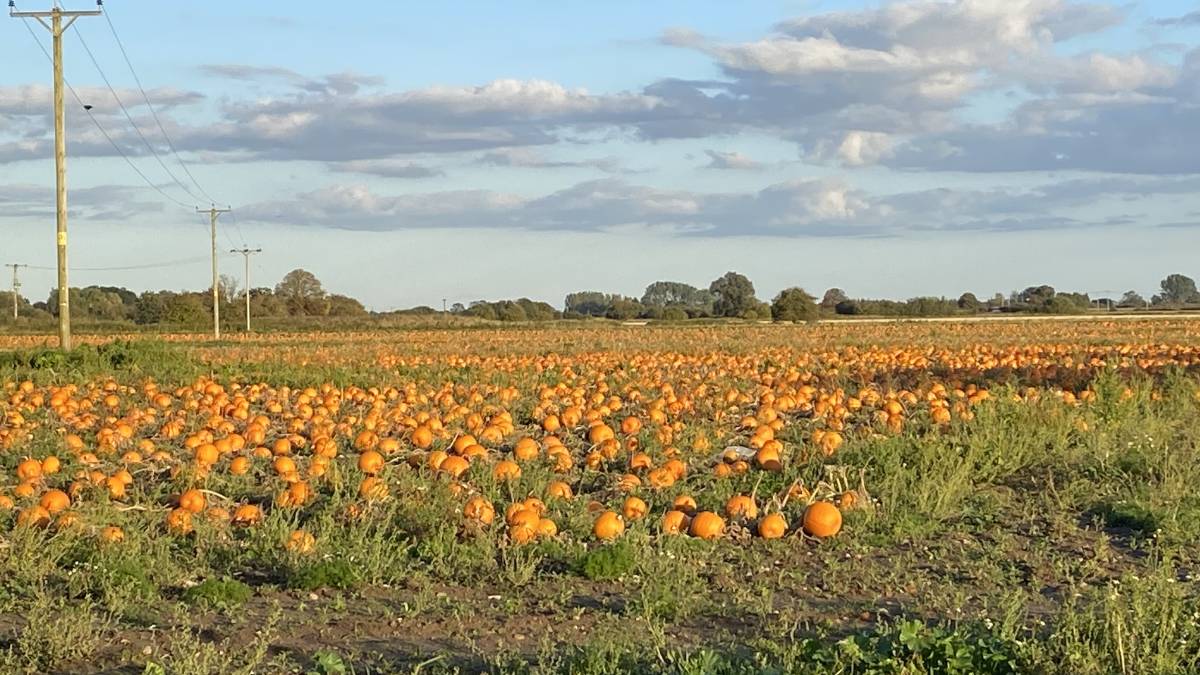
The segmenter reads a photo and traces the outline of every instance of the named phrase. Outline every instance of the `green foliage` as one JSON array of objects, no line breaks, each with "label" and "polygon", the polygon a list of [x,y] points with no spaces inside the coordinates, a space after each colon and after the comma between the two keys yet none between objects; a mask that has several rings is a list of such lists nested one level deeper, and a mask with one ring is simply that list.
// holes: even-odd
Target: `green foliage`
[{"label": "green foliage", "polygon": [[37,372],[50,372],[58,374],[72,373],[84,376],[112,372],[152,372],[160,374],[197,371],[197,367],[182,350],[165,342],[148,340],[136,341],[116,340],[98,346],[90,345],[80,345],[69,353],[49,348],[0,352],[0,372],[13,371],[22,376]]},{"label": "green foliage", "polygon": [[107,625],[107,618],[97,614],[89,602],[65,601],[39,597],[25,610],[26,625],[17,638],[14,648],[13,656],[26,667],[37,672],[47,672],[61,669],[65,664],[90,658],[100,647],[103,631]]},{"label": "green foliage", "polygon": [[326,588],[344,590],[352,588],[358,584],[359,578],[354,568],[347,562],[343,560],[330,560],[317,562],[305,565],[295,570],[288,576],[287,585],[291,588],[310,591]]},{"label": "green foliage", "polygon": [[350,668],[341,657],[340,655],[332,651],[320,650],[313,654],[314,667],[306,672],[306,675],[344,675],[351,672]]},{"label": "green foliage", "polygon": [[[1024,672],[1019,663],[1019,644],[1001,639],[979,628],[959,628],[955,630],[927,626],[920,622],[908,620],[899,622],[876,633],[859,635],[844,639],[832,647],[816,648],[813,653],[813,661],[840,660],[857,669],[864,669],[870,672],[919,672],[951,674],[1003,674]],[[834,653],[822,654],[827,649]]]},{"label": "green foliage", "polygon": [[711,283],[709,289],[714,298],[713,312],[715,316],[734,317],[740,317],[748,310],[756,310],[758,301],[755,295],[755,289],[752,282],[745,276],[731,271]]},{"label": "green foliage", "polygon": [[1113,528],[1126,528],[1141,536],[1153,536],[1160,527],[1159,519],[1154,512],[1143,505],[1124,501],[1105,502],[1098,505],[1091,511],[1092,515],[1099,519],[1105,526]]},{"label": "green foliage", "polygon": [[686,314],[693,314],[701,316],[711,315],[715,298],[710,291],[696,288],[686,283],[666,281],[656,281],[647,286],[641,299],[641,304],[650,307],[657,307],[667,309],[675,308]]},{"label": "green foliage", "polygon": [[815,321],[819,316],[819,309],[814,298],[802,289],[797,287],[782,290],[775,298],[770,307],[770,314],[774,320],[788,322]]},{"label": "green foliage", "polygon": [[225,578],[221,579],[208,579],[184,590],[182,598],[189,603],[224,610],[230,610],[235,609],[245,603],[254,593],[253,589],[245,583],[232,579]]},{"label": "green foliage", "polygon": [[590,580],[610,580],[619,578],[628,573],[637,563],[636,553],[632,544],[625,538],[614,543],[595,548],[587,552],[580,557],[577,564],[577,569],[580,574]]},{"label": "green foliage", "polygon": [[1186,304],[1200,301],[1200,292],[1198,292],[1196,282],[1190,277],[1180,274],[1171,274],[1160,282],[1161,294],[1156,295],[1154,299],[1157,304]]}]

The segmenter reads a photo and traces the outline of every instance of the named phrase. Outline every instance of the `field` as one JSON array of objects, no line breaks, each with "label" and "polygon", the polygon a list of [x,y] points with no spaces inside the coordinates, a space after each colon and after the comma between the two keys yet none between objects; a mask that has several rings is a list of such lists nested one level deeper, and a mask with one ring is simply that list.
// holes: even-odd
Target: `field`
[{"label": "field", "polygon": [[0,338],[0,672],[226,673],[661,673],[1175,673],[1200,671],[1200,613],[1195,576],[1200,558],[1200,320],[1093,321],[781,325],[567,326],[252,335],[214,343],[192,336],[90,338],[68,357],[46,349],[39,335]]}]

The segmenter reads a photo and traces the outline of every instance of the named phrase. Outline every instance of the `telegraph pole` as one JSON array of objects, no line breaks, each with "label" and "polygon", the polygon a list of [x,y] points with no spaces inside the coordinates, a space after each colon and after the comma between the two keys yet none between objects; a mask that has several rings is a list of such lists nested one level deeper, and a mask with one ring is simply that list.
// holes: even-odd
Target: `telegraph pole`
[{"label": "telegraph pole", "polygon": [[263,252],[261,248],[255,249],[244,248],[242,249],[234,249],[230,252],[244,255],[245,265],[244,279],[245,293],[245,310],[246,332],[249,333],[251,329],[250,318],[250,270],[249,263],[250,255]]},{"label": "telegraph pole", "polygon": [[211,233],[212,267],[212,296],[214,321],[213,328],[214,340],[220,340],[220,323],[218,277],[217,238],[217,221],[219,214],[230,212],[230,208],[219,209],[214,206],[207,210],[196,209],[200,213],[208,213],[210,217]]},{"label": "telegraph pole", "polygon": [[55,7],[48,11],[16,12],[14,0],[9,0],[10,16],[16,18],[34,18],[51,33],[53,42],[53,92],[56,178],[56,237],[60,348],[64,351],[71,350],[71,337],[67,264],[67,211],[66,188],[66,155],[62,35],[80,16],[98,16],[102,11],[65,11]]},{"label": "telegraph pole", "polygon": [[12,297],[12,308],[14,321],[18,318],[18,304],[19,290],[21,286],[19,279],[18,272],[19,268],[28,267],[26,264],[17,264],[11,263],[4,266],[12,267],[13,273],[11,289]]}]

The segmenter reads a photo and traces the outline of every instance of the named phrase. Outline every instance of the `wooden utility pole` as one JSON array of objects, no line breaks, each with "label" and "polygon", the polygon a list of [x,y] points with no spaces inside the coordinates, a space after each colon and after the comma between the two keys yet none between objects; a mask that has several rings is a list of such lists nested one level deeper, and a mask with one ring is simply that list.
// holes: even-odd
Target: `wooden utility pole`
[{"label": "wooden utility pole", "polygon": [[245,267],[244,275],[245,297],[245,320],[246,332],[249,333],[251,329],[250,319],[251,315],[250,310],[250,268],[249,263],[250,255],[263,252],[261,248],[255,249],[244,248],[242,249],[232,249],[230,253],[238,253],[244,255]]},{"label": "wooden utility pole", "polygon": [[210,217],[211,233],[212,267],[212,293],[214,324],[213,329],[214,340],[220,340],[220,314],[218,281],[219,283],[217,248],[217,221],[219,214],[230,212],[230,208],[219,209],[214,206],[207,210],[196,209],[200,213],[208,213]]},{"label": "wooden utility pole", "polygon": [[6,265],[12,268],[13,272],[11,289],[12,297],[12,308],[14,321],[18,318],[18,306],[19,290],[21,286],[19,279],[18,272],[19,268],[29,266],[25,264],[19,264],[11,263]]},{"label": "wooden utility pole", "polygon": [[53,91],[56,179],[56,237],[60,348],[64,351],[71,350],[71,337],[67,256],[66,146],[65,129],[62,35],[80,16],[97,16],[101,14],[100,10],[86,11],[65,11],[55,7],[49,11],[17,12],[10,0],[10,16],[17,18],[34,18],[51,32],[53,43]]}]

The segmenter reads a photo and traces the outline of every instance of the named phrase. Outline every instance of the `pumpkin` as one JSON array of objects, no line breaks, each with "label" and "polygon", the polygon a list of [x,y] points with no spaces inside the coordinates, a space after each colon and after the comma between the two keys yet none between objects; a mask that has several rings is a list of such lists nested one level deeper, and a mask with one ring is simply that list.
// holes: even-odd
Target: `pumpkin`
[{"label": "pumpkin", "polygon": [[357,464],[359,470],[368,475],[376,475],[382,471],[385,463],[384,457],[378,452],[374,450],[366,450],[360,454]]},{"label": "pumpkin", "polygon": [[173,534],[181,535],[190,533],[193,529],[192,518],[191,512],[181,508],[175,508],[168,513],[166,520],[168,530]]},{"label": "pumpkin", "polygon": [[818,501],[808,506],[803,517],[803,530],[811,536],[822,538],[834,536],[840,531],[842,524],[842,516],[838,508],[829,502]]},{"label": "pumpkin", "polygon": [[205,496],[200,490],[194,489],[189,489],[180,495],[179,500],[179,507],[191,513],[196,514],[201,512],[207,507],[207,501]]},{"label": "pumpkin", "polygon": [[359,497],[369,501],[382,501],[388,497],[389,491],[385,483],[375,476],[368,476],[360,483],[359,492]]},{"label": "pumpkin", "polygon": [[289,534],[288,539],[284,545],[287,550],[301,555],[310,553],[315,550],[315,539],[313,535],[303,530],[295,530]]},{"label": "pumpkin", "polygon": [[501,481],[515,480],[520,477],[522,472],[520,467],[516,462],[509,460],[502,460],[495,465],[493,469],[493,476],[496,480]]},{"label": "pumpkin", "polygon": [[642,519],[648,511],[648,506],[645,501],[635,496],[629,496],[624,502],[622,506],[622,513],[625,519],[630,521]]},{"label": "pumpkin", "polygon": [[765,539],[774,539],[781,538],[786,533],[788,526],[786,519],[780,513],[776,512],[765,515],[758,521],[757,531],[759,536]]},{"label": "pumpkin", "polygon": [[695,514],[698,507],[695,499],[687,495],[679,495],[674,500],[672,504],[672,508],[680,511],[690,516]]},{"label": "pumpkin", "polygon": [[538,536],[545,537],[553,537],[557,535],[558,531],[557,525],[551,518],[542,518],[537,521],[536,530]]},{"label": "pumpkin", "polygon": [[24,508],[17,515],[16,523],[20,526],[28,527],[45,528],[51,523],[51,515],[48,510],[39,505]]},{"label": "pumpkin", "polygon": [[625,529],[625,525],[620,516],[616,513],[612,511],[605,511],[596,518],[593,524],[593,535],[598,539],[604,541],[609,541],[614,540],[622,535]]},{"label": "pumpkin", "polygon": [[457,455],[450,455],[444,459],[438,469],[439,472],[444,473],[454,478],[460,478],[470,467],[470,461],[464,457]]},{"label": "pumpkin", "polygon": [[51,515],[61,512],[69,508],[71,504],[71,500],[67,493],[57,489],[52,489],[43,494],[38,504]]},{"label": "pumpkin", "polygon": [[680,534],[686,531],[689,525],[689,518],[684,512],[677,510],[670,510],[664,514],[660,525],[661,531],[665,534]]},{"label": "pumpkin", "polygon": [[248,457],[240,456],[233,459],[230,464],[230,473],[234,475],[244,475],[248,473],[251,467],[251,461]]},{"label": "pumpkin", "polygon": [[484,525],[490,524],[494,521],[495,510],[491,502],[481,496],[476,495],[468,500],[464,508],[464,517],[470,520],[476,521]]},{"label": "pumpkin", "polygon": [[258,506],[250,504],[244,504],[235,508],[232,515],[232,522],[236,525],[246,527],[254,525],[260,522],[263,515],[261,510]]},{"label": "pumpkin", "polygon": [[43,472],[42,467],[42,463],[32,458],[26,458],[18,464],[16,471],[17,478],[24,482],[40,478]]},{"label": "pumpkin", "polygon": [[750,520],[757,517],[758,509],[752,496],[736,495],[728,500],[725,507],[726,516],[733,520],[742,519]]},{"label": "pumpkin", "polygon": [[725,523],[724,519],[712,512],[705,511],[696,514],[692,519],[689,530],[690,535],[706,540],[712,540],[718,538],[723,535],[724,531]]},{"label": "pumpkin", "polygon": [[561,481],[553,481],[547,486],[546,495],[548,499],[560,499],[569,500],[573,498],[573,491],[568,483]]}]

